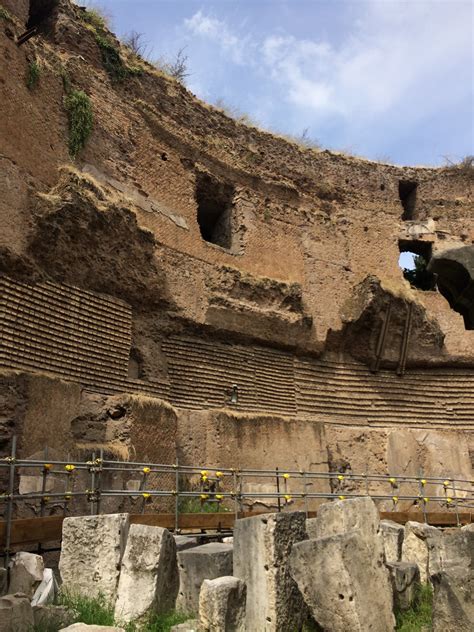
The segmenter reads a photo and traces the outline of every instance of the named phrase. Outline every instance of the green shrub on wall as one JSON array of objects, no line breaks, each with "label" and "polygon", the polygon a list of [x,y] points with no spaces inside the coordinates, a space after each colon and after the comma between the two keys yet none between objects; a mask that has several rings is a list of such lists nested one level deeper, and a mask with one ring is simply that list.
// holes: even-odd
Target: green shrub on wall
[{"label": "green shrub on wall", "polygon": [[68,113],[69,123],[69,149],[70,155],[74,158],[85,145],[92,131],[93,125],[93,114],[91,100],[83,91],[73,90],[64,98],[65,107]]},{"label": "green shrub on wall", "polygon": [[33,90],[39,82],[41,71],[41,67],[39,63],[35,60],[29,64],[27,75],[26,84],[29,90]]}]

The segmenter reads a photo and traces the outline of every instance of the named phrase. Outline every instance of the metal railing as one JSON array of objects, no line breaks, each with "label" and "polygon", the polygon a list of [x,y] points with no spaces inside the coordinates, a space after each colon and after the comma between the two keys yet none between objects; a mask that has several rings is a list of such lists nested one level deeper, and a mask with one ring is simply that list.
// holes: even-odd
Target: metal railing
[{"label": "metal railing", "polygon": [[[237,518],[247,505],[261,504],[279,511],[298,508],[309,514],[309,505],[325,500],[370,496],[374,501],[385,502],[395,513],[403,501],[416,505],[427,521],[428,508],[442,509],[453,514],[459,526],[459,510],[474,508],[474,484],[472,480],[426,475],[421,472],[416,476],[343,472],[302,471],[298,470],[200,467],[178,464],[160,464],[105,459],[103,450],[93,453],[88,461],[60,460],[49,460],[46,448],[43,460],[17,459],[17,441],[13,437],[11,454],[0,460],[0,474],[7,469],[6,489],[0,496],[0,514],[3,508],[5,524],[5,556],[7,565],[10,553],[12,523],[18,503],[35,504],[36,515],[43,517],[50,506],[64,515],[111,513],[119,500],[129,502],[144,514],[149,506],[154,509],[165,506],[174,512],[174,532],[180,532],[180,514],[197,510],[234,511]],[[32,478],[39,491],[22,491],[21,478]],[[114,487],[110,480],[118,475],[120,487]]]}]

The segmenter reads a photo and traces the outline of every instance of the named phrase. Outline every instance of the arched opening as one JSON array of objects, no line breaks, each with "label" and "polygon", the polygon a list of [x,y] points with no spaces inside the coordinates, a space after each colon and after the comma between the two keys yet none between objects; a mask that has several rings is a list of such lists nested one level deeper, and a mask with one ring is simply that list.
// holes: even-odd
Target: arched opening
[{"label": "arched opening", "polygon": [[415,288],[424,291],[430,291],[436,289],[436,277],[428,268],[432,253],[432,243],[413,240],[399,240],[399,246],[400,253],[399,260],[399,266],[402,270],[405,278]]},{"label": "arched opening", "polygon": [[466,330],[474,330],[474,281],[466,267],[460,262],[450,258],[439,257],[433,260],[430,266],[430,271],[437,275],[437,284],[439,291],[446,299],[453,310],[460,313],[463,317]]}]

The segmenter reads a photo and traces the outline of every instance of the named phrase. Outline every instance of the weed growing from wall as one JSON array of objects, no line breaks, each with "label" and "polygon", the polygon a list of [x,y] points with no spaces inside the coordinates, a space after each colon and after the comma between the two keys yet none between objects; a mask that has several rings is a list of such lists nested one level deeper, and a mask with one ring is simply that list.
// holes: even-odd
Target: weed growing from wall
[{"label": "weed growing from wall", "polygon": [[13,20],[9,12],[1,5],[0,6],[0,20],[3,20],[13,22]]},{"label": "weed growing from wall", "polygon": [[71,90],[64,100],[65,107],[67,111],[69,120],[69,149],[70,155],[74,158],[85,145],[92,131],[93,125],[93,113],[90,99],[83,91]]},{"label": "weed growing from wall", "polygon": [[112,42],[103,35],[97,34],[96,37],[96,41],[101,53],[103,65],[110,77],[115,81],[121,82],[130,74],[128,68],[124,65],[119,52]]},{"label": "weed growing from wall", "polygon": [[35,60],[29,64],[28,69],[26,83],[28,89],[33,90],[37,85],[39,81],[41,73],[41,67],[39,63]]}]

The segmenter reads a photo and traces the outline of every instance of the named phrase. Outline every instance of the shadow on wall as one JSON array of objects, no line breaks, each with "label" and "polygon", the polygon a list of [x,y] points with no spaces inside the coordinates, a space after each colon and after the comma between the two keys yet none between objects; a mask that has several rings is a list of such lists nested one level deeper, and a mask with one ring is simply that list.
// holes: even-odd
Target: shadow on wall
[{"label": "shadow on wall", "polygon": [[449,303],[452,309],[462,315],[467,330],[474,330],[474,245],[446,251],[432,259],[428,267],[429,272],[437,275],[437,284],[440,292]]}]

